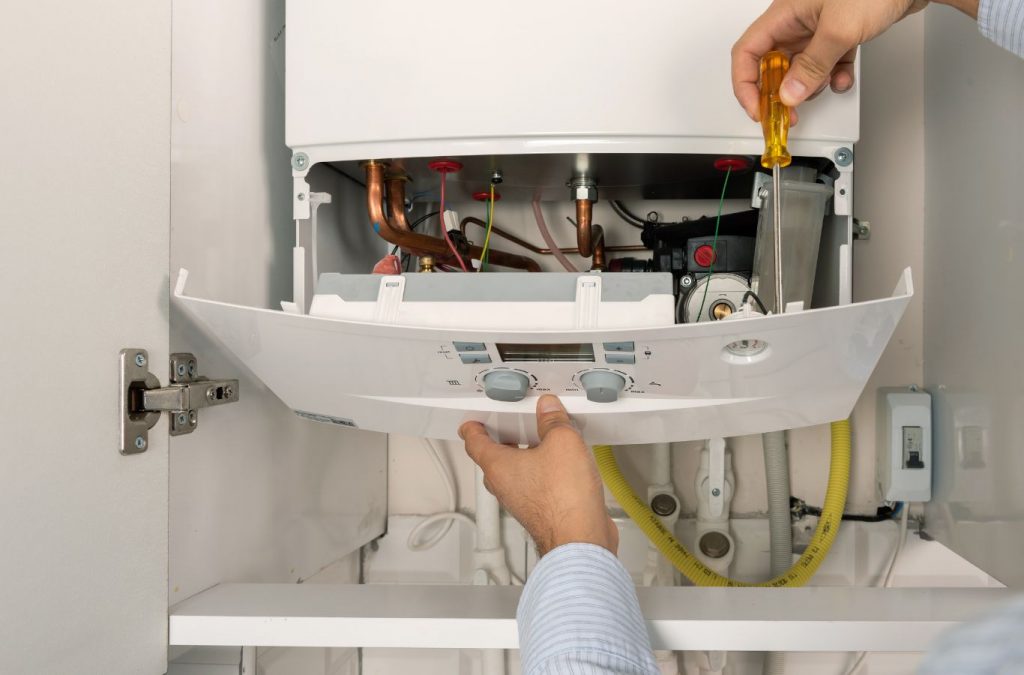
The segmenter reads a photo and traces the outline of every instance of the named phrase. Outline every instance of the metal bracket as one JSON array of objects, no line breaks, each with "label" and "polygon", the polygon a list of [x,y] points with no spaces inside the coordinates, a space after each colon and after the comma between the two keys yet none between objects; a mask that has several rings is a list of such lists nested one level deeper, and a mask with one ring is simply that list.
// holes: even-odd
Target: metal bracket
[{"label": "metal bracket", "polygon": [[871,225],[869,221],[860,220],[854,217],[853,222],[853,240],[863,241],[870,240],[871,232]]},{"label": "metal bracket", "polygon": [[150,372],[148,352],[143,349],[129,348],[120,350],[119,368],[120,452],[125,455],[142,453],[148,448],[148,431],[158,422],[162,410],[170,413],[169,433],[173,436],[191,433],[198,425],[198,409],[239,401],[239,385],[237,379],[212,380],[198,375],[197,360],[191,353],[173,353],[170,358],[170,379],[168,387],[161,387],[158,378]]},{"label": "metal bracket", "polygon": [[752,189],[751,204],[752,208],[762,209],[770,193],[772,178],[770,173],[764,173],[759,171],[754,173],[753,190]]}]

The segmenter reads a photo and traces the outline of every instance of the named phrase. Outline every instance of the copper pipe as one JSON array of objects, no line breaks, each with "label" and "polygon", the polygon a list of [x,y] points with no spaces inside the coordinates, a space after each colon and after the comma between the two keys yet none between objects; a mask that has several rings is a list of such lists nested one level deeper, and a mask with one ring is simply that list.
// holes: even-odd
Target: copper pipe
[{"label": "copper pipe", "polygon": [[[401,230],[408,232],[412,231],[411,227],[406,216],[404,198],[404,185],[409,179],[403,174],[395,174],[386,177],[388,211],[395,227]],[[399,198],[396,203],[396,197]]]},{"label": "copper pipe", "polygon": [[593,241],[592,270],[605,270],[605,253],[606,249],[603,228],[599,225],[593,224],[592,229]]},{"label": "copper pipe", "polygon": [[593,255],[594,251],[594,239],[592,231],[592,201],[588,199],[579,199],[575,200],[576,212],[577,240],[579,254],[585,257],[589,257]]},{"label": "copper pipe", "polygon": [[[541,255],[553,255],[551,248],[543,248],[529,242],[492,224],[492,233],[535,253]],[[648,251],[647,247],[640,245],[618,245],[604,247],[605,252],[631,252]],[[484,220],[474,217],[465,217],[460,224],[460,230],[465,234],[467,224],[474,224],[486,229],[487,224]],[[557,249],[563,253],[578,253],[578,249],[574,247],[565,247]]]},{"label": "copper pipe", "polygon": [[[385,164],[370,160],[365,166],[367,193],[367,209],[370,220],[381,237],[405,250],[432,255],[437,263],[458,264],[455,256],[444,239],[408,230],[404,230],[388,219],[383,208]],[[537,262],[527,257],[490,249],[488,255],[489,262],[495,265],[539,272],[540,268]],[[395,179],[390,185],[389,204],[399,206],[391,212],[401,214],[398,218],[404,218],[404,179]],[[468,257],[479,259],[482,252],[480,247],[470,245],[466,251],[459,252]]]}]

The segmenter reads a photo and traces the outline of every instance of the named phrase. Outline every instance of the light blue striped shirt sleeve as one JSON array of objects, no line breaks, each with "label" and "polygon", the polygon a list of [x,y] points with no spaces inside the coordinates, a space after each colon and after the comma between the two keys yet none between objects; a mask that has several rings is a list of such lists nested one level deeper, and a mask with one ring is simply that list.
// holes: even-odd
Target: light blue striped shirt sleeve
[{"label": "light blue striped shirt sleeve", "polygon": [[980,0],[978,12],[978,24],[980,32],[987,38],[1004,48],[1024,58],[1024,0]]},{"label": "light blue striped shirt sleeve", "polygon": [[596,545],[579,543],[560,546],[544,556],[529,577],[519,603],[517,613],[523,675],[657,675],[659,671],[655,665],[646,628],[632,580],[620,561],[609,551]]}]

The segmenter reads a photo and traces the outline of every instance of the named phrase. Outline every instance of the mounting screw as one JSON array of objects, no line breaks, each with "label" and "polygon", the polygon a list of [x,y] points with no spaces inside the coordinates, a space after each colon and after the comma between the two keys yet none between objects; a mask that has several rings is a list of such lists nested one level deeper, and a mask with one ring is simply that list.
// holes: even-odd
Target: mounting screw
[{"label": "mounting screw", "polygon": [[146,439],[142,436],[137,436],[134,442],[136,448],[141,450],[146,448],[147,443]]},{"label": "mounting screw", "polygon": [[134,360],[137,366],[142,367],[146,366],[147,360],[146,356],[142,353],[137,353]]},{"label": "mounting screw", "polygon": [[835,163],[839,166],[845,167],[851,164],[853,159],[853,153],[849,148],[841,147],[835,151],[834,156]]},{"label": "mounting screw", "polygon": [[717,497],[721,495],[721,490],[718,488],[713,488],[711,492],[712,496]]},{"label": "mounting screw", "polygon": [[651,508],[658,516],[670,516],[676,511],[677,505],[676,499],[672,495],[665,493],[659,493],[654,496],[651,501]]},{"label": "mounting screw", "polygon": [[189,361],[188,364],[187,369],[188,375],[194,377],[196,374],[196,361]]},{"label": "mounting screw", "polygon": [[233,387],[227,385],[224,389],[224,395],[226,399],[231,399],[233,396],[234,392]]},{"label": "mounting screw", "polygon": [[187,366],[183,363],[179,363],[176,367],[176,373],[178,377],[183,377],[187,374],[188,370]]},{"label": "mounting screw", "polygon": [[216,398],[216,392],[215,388],[211,387],[206,390],[206,396],[207,400],[213,402]]},{"label": "mounting screw", "polygon": [[298,193],[296,197],[298,201],[305,201],[306,197],[305,193]]},{"label": "mounting screw", "polygon": [[176,415],[176,421],[178,425],[185,425],[188,421],[188,416],[186,412],[181,412]]},{"label": "mounting screw", "polygon": [[188,419],[190,426],[195,426],[197,423],[197,414],[195,410],[190,410],[188,414]]},{"label": "mounting screw", "polygon": [[309,165],[309,158],[307,154],[300,152],[294,154],[292,157],[291,163],[294,169],[298,171],[304,171]]},{"label": "mounting screw", "polygon": [[690,288],[694,283],[694,278],[690,275],[685,275],[680,278],[680,286],[683,288]]},{"label": "mounting screw", "polygon": [[495,169],[491,175],[490,182],[495,185],[499,184],[503,182],[503,172],[499,169]]}]

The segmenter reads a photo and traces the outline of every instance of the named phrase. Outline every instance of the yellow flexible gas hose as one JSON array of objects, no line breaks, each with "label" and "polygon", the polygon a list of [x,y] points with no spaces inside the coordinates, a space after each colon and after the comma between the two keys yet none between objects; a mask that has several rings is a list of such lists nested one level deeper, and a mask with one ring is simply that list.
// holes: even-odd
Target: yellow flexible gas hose
[{"label": "yellow flexible gas hose", "polygon": [[838,532],[847,496],[850,469],[851,441],[849,420],[831,423],[831,455],[828,485],[821,516],[812,540],[797,562],[786,572],[768,581],[760,583],[741,582],[720,575],[705,565],[686,549],[662,524],[660,520],[635,493],[624,478],[614,457],[611,446],[599,445],[593,448],[598,468],[605,485],[630,517],[638,525],[648,538],[680,572],[698,586],[755,587],[772,587],[801,586],[808,582],[826,556]]}]

